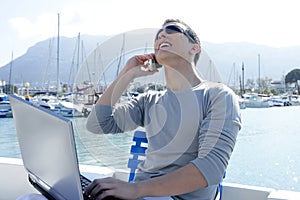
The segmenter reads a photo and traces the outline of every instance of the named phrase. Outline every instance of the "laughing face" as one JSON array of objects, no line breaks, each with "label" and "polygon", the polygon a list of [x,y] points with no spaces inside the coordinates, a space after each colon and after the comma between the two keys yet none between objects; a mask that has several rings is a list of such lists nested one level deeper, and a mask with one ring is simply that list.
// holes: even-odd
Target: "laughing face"
[{"label": "laughing face", "polygon": [[157,59],[159,63],[165,66],[171,66],[175,64],[175,63],[179,63],[183,61],[191,62],[192,61],[190,51],[193,47],[195,44],[191,43],[187,33],[186,32],[186,26],[185,28],[182,24],[176,23],[169,23],[164,25],[162,29],[159,30],[155,39],[154,47],[155,49],[155,54]]}]

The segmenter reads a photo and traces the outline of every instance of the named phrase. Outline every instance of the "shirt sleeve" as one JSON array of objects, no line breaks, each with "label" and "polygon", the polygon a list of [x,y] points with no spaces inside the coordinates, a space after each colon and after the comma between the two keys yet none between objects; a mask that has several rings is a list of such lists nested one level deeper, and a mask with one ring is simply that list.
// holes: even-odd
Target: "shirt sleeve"
[{"label": "shirt sleeve", "polygon": [[206,179],[209,185],[215,185],[220,183],[222,179],[235,144],[237,135],[241,127],[240,111],[237,96],[229,89],[224,86],[225,89],[216,88],[208,93],[207,100],[204,107],[206,109],[203,121],[200,124],[198,142],[199,146],[198,149],[198,157],[191,162],[197,166]]},{"label": "shirt sleeve", "polygon": [[114,107],[103,105],[98,104],[94,105],[88,117],[86,125],[87,130],[93,133],[100,134],[115,133],[119,133],[128,131],[136,129],[139,126],[143,126],[143,109],[141,109],[142,104],[143,100],[142,94],[140,98],[132,98],[128,103],[120,104]]}]

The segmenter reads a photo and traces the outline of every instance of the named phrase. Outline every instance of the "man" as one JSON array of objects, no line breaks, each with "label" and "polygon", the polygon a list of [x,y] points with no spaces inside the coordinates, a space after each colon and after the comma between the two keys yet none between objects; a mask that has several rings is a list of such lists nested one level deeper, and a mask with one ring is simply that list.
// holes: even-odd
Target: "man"
[{"label": "man", "polygon": [[[200,42],[196,34],[190,27],[180,20],[166,20],[156,36],[154,46],[155,51],[154,55],[138,55],[129,59],[119,75],[103,94],[92,109],[87,122],[87,130],[96,133],[115,133],[133,130],[140,126],[145,128],[148,140],[148,148],[145,161],[139,165],[138,172],[133,183],[129,183],[112,178],[98,179],[94,180],[86,190],[86,194],[101,200],[108,196],[114,196],[123,199],[138,199],[144,197],[149,197],[169,196],[173,199],[203,199],[210,200],[215,199],[217,187],[221,180],[225,171],[236,140],[237,134],[241,126],[238,100],[232,90],[220,83],[214,83],[202,80],[198,75],[195,68],[201,49]],[[138,77],[152,75],[159,70],[149,71],[145,62],[155,56],[159,64],[164,65],[167,90],[162,92],[150,91],[121,105],[115,105],[131,81]]]}]

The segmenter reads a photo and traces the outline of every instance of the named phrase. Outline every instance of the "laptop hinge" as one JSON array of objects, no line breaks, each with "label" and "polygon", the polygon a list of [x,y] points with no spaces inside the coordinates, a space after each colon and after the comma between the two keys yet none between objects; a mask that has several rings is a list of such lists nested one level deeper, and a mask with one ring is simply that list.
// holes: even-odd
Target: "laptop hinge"
[{"label": "laptop hinge", "polygon": [[[35,176],[31,174],[28,174],[28,179],[31,184],[32,184],[35,189],[36,189],[44,196],[49,200],[56,200],[56,198],[52,196],[52,195],[48,192],[52,189],[44,183]],[[62,199],[64,199],[63,197]]]}]

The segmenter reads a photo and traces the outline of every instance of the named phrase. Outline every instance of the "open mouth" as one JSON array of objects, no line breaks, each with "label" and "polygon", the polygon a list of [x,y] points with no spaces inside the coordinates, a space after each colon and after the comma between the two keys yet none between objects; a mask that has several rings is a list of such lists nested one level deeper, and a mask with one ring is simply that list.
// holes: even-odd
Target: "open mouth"
[{"label": "open mouth", "polygon": [[170,43],[164,42],[159,45],[159,49],[167,47],[170,47],[172,45]]}]

